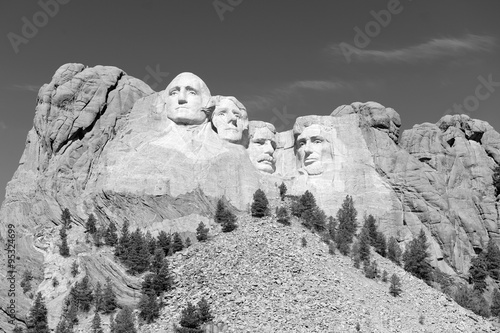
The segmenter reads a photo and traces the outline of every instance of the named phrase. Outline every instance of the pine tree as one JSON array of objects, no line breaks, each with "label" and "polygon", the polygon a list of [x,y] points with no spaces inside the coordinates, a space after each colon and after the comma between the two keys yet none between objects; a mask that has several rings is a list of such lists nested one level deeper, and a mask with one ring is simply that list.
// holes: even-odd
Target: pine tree
[{"label": "pine tree", "polygon": [[66,319],[67,318],[61,318],[56,328],[56,329],[55,333],[72,333],[72,330]]},{"label": "pine tree", "polygon": [[251,213],[253,217],[256,217],[261,218],[269,214],[268,200],[265,194],[261,189],[257,189],[253,196],[253,201],[251,207]]},{"label": "pine tree", "polygon": [[184,246],[182,239],[179,233],[177,232],[176,231],[173,235],[173,240],[172,249],[173,253],[175,253],[183,250]]},{"label": "pine tree", "polygon": [[105,231],[102,227],[98,227],[93,235],[92,235],[94,243],[97,246],[95,247],[99,247],[104,244],[103,243],[102,240],[105,235]]},{"label": "pine tree", "polygon": [[90,234],[95,234],[97,230],[96,223],[97,222],[95,216],[91,213],[88,218],[86,222],[86,231]]},{"label": "pine tree", "polygon": [[122,262],[126,262],[128,259],[128,255],[130,239],[131,236],[129,230],[129,221],[125,220],[122,227],[121,231],[121,235],[118,241],[118,245],[116,247],[115,252],[115,256],[119,258]]},{"label": "pine tree", "polygon": [[369,231],[367,228],[363,227],[360,234],[359,239],[359,249],[358,247],[360,261],[364,262],[365,261],[369,261],[370,257],[370,240]]},{"label": "pine tree", "polygon": [[283,183],[285,182],[282,182],[279,187],[280,197],[281,197],[281,201],[284,201],[285,196],[287,192],[287,188],[285,184]]},{"label": "pine tree", "polygon": [[208,239],[208,235],[209,229],[204,226],[206,225],[202,222],[200,222],[196,230],[196,237],[198,241],[203,242],[207,240]]},{"label": "pine tree", "polygon": [[172,243],[171,235],[162,230],[157,237],[157,242],[160,247],[162,247],[163,250],[166,256],[170,255],[172,251],[171,249]]},{"label": "pine tree", "polygon": [[106,245],[111,246],[115,246],[118,242],[117,229],[115,224],[111,221],[108,226],[107,228],[104,236]]},{"label": "pine tree", "polygon": [[386,257],[387,253],[387,250],[386,239],[383,233],[379,232],[377,232],[375,241],[372,244],[373,248],[374,247],[376,252],[383,257]]},{"label": "pine tree", "polygon": [[282,224],[286,225],[290,225],[290,218],[287,210],[286,207],[279,207],[277,213],[277,221]]},{"label": "pine tree", "polygon": [[318,207],[316,206],[311,209],[306,211],[302,214],[303,224],[317,232],[321,232],[325,230],[326,228],[326,215],[323,210],[322,210]]},{"label": "pine tree", "polygon": [[495,289],[492,298],[492,302],[490,310],[491,311],[491,315],[496,317],[500,317],[500,293],[498,289],[496,287]]},{"label": "pine tree", "polygon": [[170,272],[169,265],[167,260],[164,260],[161,268],[158,273],[153,276],[152,282],[152,286],[155,292],[156,292],[156,296],[158,296],[163,292],[167,292],[171,290],[173,285],[173,279]]},{"label": "pine tree", "polygon": [[376,241],[378,231],[377,233],[376,221],[374,217],[370,214],[370,215],[364,217],[364,223],[363,227],[367,229],[369,238],[370,238],[370,245],[374,246],[374,242]]},{"label": "pine tree", "polygon": [[149,324],[159,317],[160,311],[160,307],[154,294],[143,294],[139,302],[138,307],[140,311],[139,316]]},{"label": "pine tree", "polygon": [[69,247],[67,241],[67,235],[66,228],[67,227],[63,226],[60,231],[61,245],[59,248],[59,252],[63,257],[67,257],[70,256]]},{"label": "pine tree", "polygon": [[335,219],[331,216],[329,216],[328,221],[327,228],[329,236],[331,240],[335,240],[336,238],[336,226],[337,224]]},{"label": "pine tree", "polygon": [[164,261],[165,255],[163,250],[161,247],[157,247],[155,251],[151,262],[150,271],[151,271],[156,274],[159,272],[163,264],[163,259]]},{"label": "pine tree", "polygon": [[491,237],[487,245],[486,256],[487,267],[490,277],[496,280],[500,280],[500,251],[499,249],[492,238]]},{"label": "pine tree", "polygon": [[90,285],[88,276],[85,276],[81,282],[77,282],[71,291],[72,296],[76,303],[78,309],[84,312],[88,312],[90,309],[92,303],[93,297],[92,291]]},{"label": "pine tree", "polygon": [[223,202],[222,198],[218,200],[214,219],[216,223],[222,223],[222,220],[225,216],[225,210],[226,212],[225,206]]},{"label": "pine tree", "polygon": [[96,311],[92,321],[92,327],[91,325],[92,331],[92,333],[103,333],[103,330],[101,326],[101,319],[99,315],[98,311]]},{"label": "pine tree", "polygon": [[236,224],[236,217],[233,213],[228,210],[226,210],[224,219],[222,223],[222,231],[225,232],[230,232],[236,229],[237,225]]},{"label": "pine tree", "polygon": [[201,324],[211,322],[214,318],[214,317],[211,312],[209,305],[205,298],[204,297],[198,302],[197,306],[198,310],[198,317]]},{"label": "pine tree", "polygon": [[419,236],[411,241],[403,255],[404,265],[404,269],[412,274],[428,283],[432,280],[432,268],[429,262],[430,254],[426,251],[429,246],[424,230],[421,229]]},{"label": "pine tree", "polygon": [[133,317],[131,308],[127,306],[123,308],[118,312],[114,321],[114,333],[137,333]]},{"label": "pine tree", "polygon": [[153,255],[156,249],[156,241],[152,236],[150,231],[148,230],[145,235],[145,242],[147,246],[149,254],[152,255]]},{"label": "pine tree", "polygon": [[49,333],[50,331],[48,326],[47,313],[47,309],[43,298],[41,292],[38,292],[34,303],[29,312],[28,327],[27,333]]},{"label": "pine tree", "polygon": [[137,228],[130,236],[129,249],[126,262],[125,262],[131,274],[140,274],[147,270],[149,266],[149,260],[150,254],[148,245],[142,232]]},{"label": "pine tree", "polygon": [[469,269],[469,273],[474,285],[473,289],[483,292],[487,288],[487,284],[485,280],[488,275],[488,264],[486,259],[484,253],[482,253],[471,260],[471,265]]},{"label": "pine tree", "polygon": [[62,315],[61,317],[65,319],[65,326],[61,327],[70,331],[74,325],[77,325],[79,321],[77,316],[78,310],[76,302],[74,299],[72,294],[71,293],[64,299]]},{"label": "pine tree", "polygon": [[354,206],[352,197],[348,195],[345,199],[342,205],[341,210],[340,208],[337,213],[338,229],[337,238],[338,240],[340,235],[341,239],[342,237],[341,242],[346,242],[347,244],[351,244],[357,228],[357,222],[356,220],[357,212]]},{"label": "pine tree", "polygon": [[307,190],[306,190],[304,194],[300,197],[299,202],[302,212],[309,210],[311,210],[316,207],[316,202],[315,198],[311,192]]},{"label": "pine tree", "polygon": [[191,246],[192,245],[191,241],[189,237],[187,237],[185,241],[185,248],[187,248]]},{"label": "pine tree", "polygon": [[112,312],[116,309],[117,305],[117,298],[115,293],[112,288],[111,279],[107,277],[102,299],[102,304],[103,312],[104,314],[108,314]]},{"label": "pine tree", "polygon": [[379,276],[378,271],[378,267],[376,261],[372,261],[371,263],[367,260],[368,261],[364,261],[364,271],[365,275],[367,278],[374,279]]},{"label": "pine tree", "polygon": [[61,216],[62,224],[63,226],[67,228],[71,228],[70,223],[71,225],[71,215],[68,208],[65,208],[62,212]]},{"label": "pine tree", "polygon": [[401,287],[401,283],[399,277],[395,274],[394,273],[391,277],[391,281],[389,289],[389,293],[393,296],[395,297],[400,295],[402,291]]},{"label": "pine tree", "polygon": [[78,264],[77,264],[76,260],[74,260],[71,267],[71,274],[73,277],[77,277],[76,276],[79,272],[78,268],[79,268]]},{"label": "pine tree", "polygon": [[96,311],[102,311],[103,309],[103,292],[101,283],[98,281],[96,284],[93,295],[95,308]]},{"label": "pine tree", "polygon": [[402,252],[398,244],[397,240],[393,237],[391,236],[388,243],[387,248],[387,258],[394,262],[395,263],[400,266],[401,264],[401,260]]}]

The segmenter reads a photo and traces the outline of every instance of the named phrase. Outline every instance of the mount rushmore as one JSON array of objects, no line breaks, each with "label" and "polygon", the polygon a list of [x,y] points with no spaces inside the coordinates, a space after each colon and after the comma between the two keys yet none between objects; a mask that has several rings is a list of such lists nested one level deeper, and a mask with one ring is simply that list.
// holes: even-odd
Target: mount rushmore
[{"label": "mount rushmore", "polygon": [[[212,95],[204,80],[191,73],[181,73],[173,79],[164,91],[155,92],[146,84],[115,67],[107,66],[88,67],[74,63],[60,66],[50,82],[39,89],[33,127],[28,133],[25,149],[16,172],[6,189],[6,197],[0,209],[0,237],[5,244],[8,223],[16,225],[17,236],[18,272],[29,266],[39,269],[44,278],[38,288],[42,290],[56,273],[63,286],[67,269],[57,252],[58,230],[62,210],[68,208],[75,223],[74,235],[69,235],[70,247],[88,269],[98,267],[101,275],[112,272],[123,298],[129,297],[133,278],[120,275],[112,262],[102,263],[81,244],[84,222],[92,212],[104,227],[111,221],[121,225],[124,221],[155,234],[160,230],[176,231],[186,236],[192,234],[201,220],[211,227],[215,203],[222,197],[237,210],[248,210],[254,192],[260,187],[271,200],[279,200],[278,186],[284,181],[291,195],[300,195],[308,190],[313,193],[319,206],[328,215],[335,215],[346,195],[352,195],[359,219],[365,214],[371,214],[378,220],[378,227],[387,237],[394,236],[403,246],[423,229],[431,243],[432,265],[449,274],[466,275],[472,258],[485,247],[489,239],[500,240],[498,199],[493,184],[493,170],[500,162],[500,135],[486,122],[463,115],[446,115],[435,124],[425,123],[400,133],[401,119],[397,111],[374,102],[355,102],[318,115],[299,116],[290,130],[277,132],[274,124],[252,119],[252,113],[234,96]],[[30,301],[26,296],[20,296],[18,312],[26,312]],[[55,302],[63,296],[66,290],[54,290],[51,299]],[[0,298],[7,300],[7,290],[1,289]]]}]

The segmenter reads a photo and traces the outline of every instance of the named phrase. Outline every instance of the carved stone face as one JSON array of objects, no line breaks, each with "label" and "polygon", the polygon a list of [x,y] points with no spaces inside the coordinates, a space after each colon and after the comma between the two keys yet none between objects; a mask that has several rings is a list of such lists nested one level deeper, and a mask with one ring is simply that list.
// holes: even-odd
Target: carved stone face
[{"label": "carved stone face", "polygon": [[312,125],[305,128],[301,134],[297,138],[296,144],[297,146],[297,155],[301,164],[302,168],[304,168],[309,175],[317,175],[323,173],[327,165],[333,163],[333,158],[331,150],[331,144],[326,139],[326,135],[319,125]]},{"label": "carved stone face", "polygon": [[269,128],[266,127],[256,128],[249,142],[248,151],[252,162],[255,167],[260,171],[268,173],[275,173],[275,161],[273,157],[273,154],[276,148],[275,135]]},{"label": "carved stone face", "polygon": [[199,125],[204,123],[207,119],[207,115],[202,110],[208,103],[210,99],[210,92],[204,82],[197,76],[191,73],[182,73],[175,77],[165,90],[163,97],[166,104],[167,117],[179,125]]},{"label": "carved stone face", "polygon": [[247,113],[244,109],[240,109],[234,102],[225,98],[220,100],[220,101],[216,106],[212,116],[212,123],[216,129],[218,134],[221,139],[228,141],[232,143],[241,144],[243,139],[243,133],[248,127],[248,117]]}]

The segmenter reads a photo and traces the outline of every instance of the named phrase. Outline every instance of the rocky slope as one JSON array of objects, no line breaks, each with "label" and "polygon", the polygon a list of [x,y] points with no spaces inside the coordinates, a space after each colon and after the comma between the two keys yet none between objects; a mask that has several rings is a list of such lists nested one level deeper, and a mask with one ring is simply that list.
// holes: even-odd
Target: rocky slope
[{"label": "rocky slope", "polygon": [[[490,322],[462,308],[444,294],[426,285],[386,259],[372,253],[381,271],[386,270],[391,276],[394,272],[401,278],[403,292],[400,297],[393,297],[388,292],[390,283],[365,278],[361,270],[354,268],[352,260],[339,254],[332,255],[328,253],[328,246],[320,240],[319,236],[302,227],[295,219],[290,227],[278,224],[272,218],[254,219],[245,214],[239,217],[239,228],[231,233],[213,233],[208,243],[199,243],[172,257],[171,264],[177,287],[165,296],[166,305],[157,323],[142,326],[140,332],[171,332],[172,323],[178,323],[181,311],[188,301],[197,302],[204,296],[210,304],[215,316],[215,321],[227,324],[227,332],[355,332],[358,322],[363,332],[496,332],[497,328]],[[302,236],[307,240],[307,247],[302,247]]]}]

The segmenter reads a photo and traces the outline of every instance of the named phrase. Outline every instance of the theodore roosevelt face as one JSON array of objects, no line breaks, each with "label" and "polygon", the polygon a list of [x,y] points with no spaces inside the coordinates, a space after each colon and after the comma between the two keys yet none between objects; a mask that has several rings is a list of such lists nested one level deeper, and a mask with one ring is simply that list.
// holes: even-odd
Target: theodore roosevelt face
[{"label": "theodore roosevelt face", "polygon": [[251,129],[248,150],[250,158],[255,167],[260,171],[268,173],[275,173],[275,161],[273,154],[276,148],[275,135],[268,127],[258,127],[260,128]]}]

